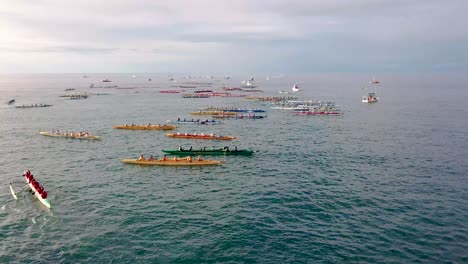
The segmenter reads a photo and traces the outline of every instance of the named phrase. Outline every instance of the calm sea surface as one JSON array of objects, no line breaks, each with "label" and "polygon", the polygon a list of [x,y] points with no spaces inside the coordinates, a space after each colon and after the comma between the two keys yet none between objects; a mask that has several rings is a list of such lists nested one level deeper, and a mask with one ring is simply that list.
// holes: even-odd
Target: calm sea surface
[{"label": "calm sea surface", "polygon": [[[468,116],[465,108],[468,100],[467,77],[451,75],[382,75],[377,93],[382,101],[371,105],[361,103],[361,89],[371,77],[363,75],[331,75],[289,76],[267,80],[262,76],[255,76],[262,96],[279,96],[278,91],[290,89],[297,80],[303,89],[299,97],[336,101],[345,113],[341,116],[296,116],[288,112],[270,109],[267,103],[237,98],[185,99],[179,94],[162,94],[158,91],[188,81],[213,82],[212,89],[220,90],[223,85],[236,86],[251,76],[234,76],[232,80],[202,78],[182,79],[185,75],[173,75],[178,82],[169,82],[167,74],[89,74],[91,78],[82,78],[82,74],[58,75],[0,75],[0,263],[349,263],[468,263]],[[228,106],[266,109],[268,118],[261,120],[228,120],[217,126],[181,125],[176,131],[214,133],[237,136],[232,142],[198,141],[167,138],[164,131],[125,131],[112,129],[113,125],[128,123],[165,123],[168,119],[193,118],[189,113],[210,106]],[[131,166],[119,162],[124,158],[137,158],[140,154],[162,156],[161,149],[174,149],[180,145],[197,147],[226,146],[258,150],[252,157],[212,156],[226,161],[222,166],[193,168]],[[21,173],[29,168],[48,192],[53,208],[47,211],[30,193],[21,192],[16,202],[9,193],[8,184],[11,180],[17,191],[24,190]],[[104,138],[96,142],[43,137],[38,130],[88,131]],[[75,88],[77,92],[104,93],[109,95],[93,95],[86,100],[64,100],[65,88]],[[17,105],[40,103],[53,104],[49,108],[18,109],[6,104],[13,97]],[[137,89],[89,89],[90,82],[100,87],[104,78],[112,79],[110,84]]]}]

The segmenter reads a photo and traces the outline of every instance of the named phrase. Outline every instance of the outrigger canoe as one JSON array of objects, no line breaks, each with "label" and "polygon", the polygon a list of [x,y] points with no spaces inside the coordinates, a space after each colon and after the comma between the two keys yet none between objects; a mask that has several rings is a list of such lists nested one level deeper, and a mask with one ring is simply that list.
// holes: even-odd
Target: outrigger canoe
[{"label": "outrigger canoe", "polygon": [[202,155],[252,155],[254,151],[250,150],[236,150],[216,149],[209,149],[189,150],[163,150],[165,149],[161,150],[166,153],[182,156],[186,156],[191,155],[191,156]]},{"label": "outrigger canoe", "polygon": [[150,165],[171,166],[197,166],[214,165],[218,165],[224,163],[224,161],[216,160],[200,160],[194,159],[190,160],[186,159],[169,159],[163,160],[165,159],[149,160],[127,159],[123,159],[122,162],[127,164],[146,165]]},{"label": "outrigger canoe", "polygon": [[234,115],[237,113],[233,112],[216,111],[199,111],[195,112],[191,112],[192,115],[224,115],[222,114],[227,115]]},{"label": "outrigger canoe", "polygon": [[39,194],[39,193],[29,180],[25,177],[25,179],[29,187],[39,201],[45,206],[50,209],[51,208],[51,204],[49,200],[46,198],[42,198],[41,194]]},{"label": "outrigger canoe", "polygon": [[224,123],[222,121],[212,120],[199,120],[201,119],[193,120],[182,120],[178,119],[173,121],[168,120],[168,122],[170,122],[178,124],[188,124],[205,125],[216,124],[220,124]]},{"label": "outrigger canoe", "polygon": [[159,125],[118,125],[113,127],[117,129],[136,130],[172,130],[176,128],[176,126],[166,125],[161,125],[157,124]]},{"label": "outrigger canoe", "polygon": [[216,115],[212,117],[215,118],[222,119],[220,118],[227,119],[262,119],[266,117],[267,116],[257,115]]},{"label": "outrigger canoe", "polygon": [[204,139],[223,140],[231,140],[237,138],[233,136],[220,136],[213,134],[189,134],[185,133],[185,134],[178,133],[176,134],[165,134],[169,137],[178,138],[198,139]]},{"label": "outrigger canoe", "polygon": [[47,132],[38,132],[42,135],[52,137],[72,138],[75,139],[92,140],[101,140],[101,137],[97,136],[84,136],[74,135],[66,134],[68,135],[62,134],[58,134]]}]

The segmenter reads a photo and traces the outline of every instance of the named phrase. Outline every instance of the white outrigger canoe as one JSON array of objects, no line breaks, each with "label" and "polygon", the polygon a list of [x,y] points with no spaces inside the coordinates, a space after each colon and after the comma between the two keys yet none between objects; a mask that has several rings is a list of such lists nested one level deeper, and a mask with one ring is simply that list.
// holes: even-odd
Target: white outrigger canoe
[{"label": "white outrigger canoe", "polygon": [[51,208],[51,204],[49,200],[47,198],[45,199],[42,198],[40,194],[36,191],[32,184],[30,183],[26,177],[25,178],[26,182],[31,190],[39,201],[46,207],[50,209]]}]

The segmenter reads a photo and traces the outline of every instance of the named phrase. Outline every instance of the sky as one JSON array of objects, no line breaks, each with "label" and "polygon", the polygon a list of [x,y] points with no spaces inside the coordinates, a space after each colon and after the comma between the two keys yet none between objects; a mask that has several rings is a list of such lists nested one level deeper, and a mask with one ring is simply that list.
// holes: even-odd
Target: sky
[{"label": "sky", "polygon": [[217,0],[110,0],[106,1],[94,0],[0,0],[0,73],[36,73],[153,72],[274,73],[353,72],[462,72],[468,70],[468,0],[349,0],[244,0],[229,1]]}]

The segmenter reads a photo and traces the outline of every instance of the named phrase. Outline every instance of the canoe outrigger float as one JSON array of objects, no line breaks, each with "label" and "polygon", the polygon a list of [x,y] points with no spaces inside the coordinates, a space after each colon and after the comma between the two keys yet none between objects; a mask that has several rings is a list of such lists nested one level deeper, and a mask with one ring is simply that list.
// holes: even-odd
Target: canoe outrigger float
[{"label": "canoe outrigger float", "polygon": [[[32,194],[34,194],[37,199],[46,207],[50,209],[51,208],[51,204],[49,200],[47,198],[47,192],[43,189],[45,188],[38,183],[34,178],[34,177],[29,170],[24,172],[23,177],[24,177],[29,188]],[[16,201],[18,199],[17,194],[13,188],[12,184],[10,182],[10,190],[13,197]]]},{"label": "canoe outrigger float", "polygon": [[147,125],[133,125],[135,124],[130,125],[124,124],[126,125],[118,125],[113,127],[116,129],[137,130],[172,130],[176,128],[176,126],[166,125],[158,125],[160,124],[154,125],[149,124]]},{"label": "canoe outrigger float", "polygon": [[17,194],[14,190],[12,186],[11,181],[9,185],[11,193],[14,199],[17,200]]},{"label": "canoe outrigger float", "polygon": [[175,155],[183,156],[187,156],[192,155],[192,156],[199,155],[244,155],[244,156],[248,155],[252,155],[254,151],[250,150],[229,150],[229,148],[223,147],[225,148],[211,149],[206,149],[206,148],[195,150],[197,149],[190,149],[184,150],[186,149],[172,150],[162,150],[163,152]]},{"label": "canoe outrigger float", "polygon": [[194,159],[193,160],[191,156],[185,159],[178,159],[176,158],[172,159],[164,158],[155,160],[151,160],[129,159],[123,159],[122,162],[128,164],[145,165],[149,165],[172,166],[197,166],[214,165],[218,165],[224,163],[224,161],[216,160],[210,160]]},{"label": "canoe outrigger float", "polygon": [[178,138],[197,139],[204,139],[223,140],[231,140],[237,138],[234,136],[221,136],[211,133],[213,134],[193,134],[183,133],[185,134],[179,133],[175,133],[177,134],[165,134],[169,137]]},{"label": "canoe outrigger float", "polygon": [[41,135],[46,136],[53,137],[70,138],[74,139],[93,140],[101,140],[101,137],[97,136],[83,135],[82,136],[77,133],[73,134],[73,133],[62,134],[62,133],[41,132],[39,132]]}]

